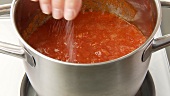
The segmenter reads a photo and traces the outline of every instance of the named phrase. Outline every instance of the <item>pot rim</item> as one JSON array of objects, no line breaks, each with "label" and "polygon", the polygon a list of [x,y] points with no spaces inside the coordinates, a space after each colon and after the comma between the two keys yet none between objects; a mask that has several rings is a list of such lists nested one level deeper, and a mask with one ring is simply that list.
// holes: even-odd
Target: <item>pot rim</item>
[{"label": "pot rim", "polygon": [[[72,63],[66,62],[51,58],[39,52],[34,49],[28,44],[25,41],[21,36],[19,33],[15,24],[15,17],[14,12],[15,14],[16,3],[20,1],[18,0],[13,0],[11,7],[10,14],[10,16],[12,20],[12,24],[14,27],[15,33],[19,39],[20,41],[26,48],[27,50],[27,48],[37,55],[43,58],[51,61],[56,63],[68,65],[79,66],[96,66],[106,64],[110,64],[110,63],[118,61],[126,58],[134,54],[144,47],[152,40],[154,35],[155,35],[159,28],[161,23],[162,13],[161,8],[161,4],[159,0],[154,0],[156,6],[157,14],[157,19],[155,27],[151,35],[146,41],[144,44],[143,44],[138,48],[128,54],[125,55],[119,58],[113,60],[97,63]],[[141,56],[141,60],[142,62],[142,58]]]}]

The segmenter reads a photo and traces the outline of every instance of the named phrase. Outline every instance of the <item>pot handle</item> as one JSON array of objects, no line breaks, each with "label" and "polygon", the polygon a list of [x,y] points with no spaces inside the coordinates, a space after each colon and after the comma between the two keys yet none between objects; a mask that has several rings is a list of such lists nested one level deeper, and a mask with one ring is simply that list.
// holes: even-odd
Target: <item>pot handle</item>
[{"label": "pot handle", "polygon": [[25,61],[29,63],[32,67],[35,67],[36,65],[35,61],[33,57],[29,52],[28,54],[28,51],[23,48],[23,47],[11,44],[3,42],[0,41],[0,53],[1,53],[13,56],[24,59]]},{"label": "pot handle", "polygon": [[[29,63],[32,67],[35,67],[36,65],[35,61],[32,55],[28,53],[28,51],[23,48],[23,47],[7,43],[3,42],[0,41],[0,53],[1,53],[13,56],[24,59],[25,61]],[[10,14],[11,4],[2,4],[4,5],[0,5],[0,16],[3,15]]]},{"label": "pot handle", "polygon": [[10,14],[10,12],[11,4],[2,4],[4,5],[0,5],[0,15]]},{"label": "pot handle", "polygon": [[170,34],[166,34],[168,35],[165,35],[161,37],[154,39],[153,40],[145,50],[142,57],[142,60],[144,63],[151,54],[152,53],[159,50],[168,46],[170,46]]},{"label": "pot handle", "polygon": [[161,6],[170,7],[170,0],[160,0],[161,4]]},{"label": "pot handle", "polygon": [[[166,34],[168,35],[165,35],[161,37],[157,38],[153,41],[153,46],[152,44],[153,50],[154,52],[161,49],[166,47],[170,45],[170,34]],[[170,7],[170,0],[160,0],[161,4],[161,6],[166,7]]]},{"label": "pot handle", "polygon": [[[142,61],[145,62],[149,56],[151,56],[152,53],[166,47],[170,45],[170,34],[166,34],[168,35],[165,35],[161,37],[154,39],[153,40],[145,50],[142,56]],[[170,0],[160,0],[161,6],[164,7],[170,7]]]}]

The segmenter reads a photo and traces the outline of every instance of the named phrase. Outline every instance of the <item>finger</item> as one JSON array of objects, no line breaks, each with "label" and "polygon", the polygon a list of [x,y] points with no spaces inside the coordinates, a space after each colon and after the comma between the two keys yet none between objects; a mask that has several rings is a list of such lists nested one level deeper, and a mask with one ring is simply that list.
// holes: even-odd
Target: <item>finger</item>
[{"label": "finger", "polygon": [[51,12],[51,0],[39,0],[41,9],[44,14],[50,14]]},{"label": "finger", "polygon": [[82,0],[65,0],[64,14],[64,18],[67,20],[73,20],[77,15],[80,10],[81,6]]},{"label": "finger", "polygon": [[63,16],[64,4],[65,0],[52,0],[52,12],[53,18],[57,19],[61,19]]}]

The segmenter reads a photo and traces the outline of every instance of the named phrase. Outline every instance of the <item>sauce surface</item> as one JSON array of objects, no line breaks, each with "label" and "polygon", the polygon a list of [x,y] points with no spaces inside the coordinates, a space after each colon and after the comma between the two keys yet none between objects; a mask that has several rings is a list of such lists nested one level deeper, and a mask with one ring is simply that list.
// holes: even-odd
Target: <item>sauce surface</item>
[{"label": "sauce surface", "polygon": [[41,53],[52,58],[67,62],[82,63],[82,64],[89,63],[93,63],[102,62],[115,59],[125,55],[133,51],[144,43],[146,40],[145,36],[133,25],[132,25],[119,17],[113,14],[105,13],[103,14],[99,12],[86,12],[84,13],[80,13],[77,18],[73,21],[68,21],[68,22],[63,19],[61,20],[56,20],[52,18],[50,19],[36,30],[36,31],[32,33],[26,41],[35,49]]}]

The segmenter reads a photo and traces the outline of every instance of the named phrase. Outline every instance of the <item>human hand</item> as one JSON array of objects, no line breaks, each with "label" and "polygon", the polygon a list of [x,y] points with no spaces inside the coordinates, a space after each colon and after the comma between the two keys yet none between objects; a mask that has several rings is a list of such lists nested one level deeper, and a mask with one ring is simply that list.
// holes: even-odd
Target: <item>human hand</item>
[{"label": "human hand", "polygon": [[63,17],[67,20],[73,20],[77,15],[80,10],[82,4],[82,0],[31,0],[36,2],[39,1],[42,12],[46,14],[50,14],[52,13],[53,18],[57,19],[61,19]]}]

